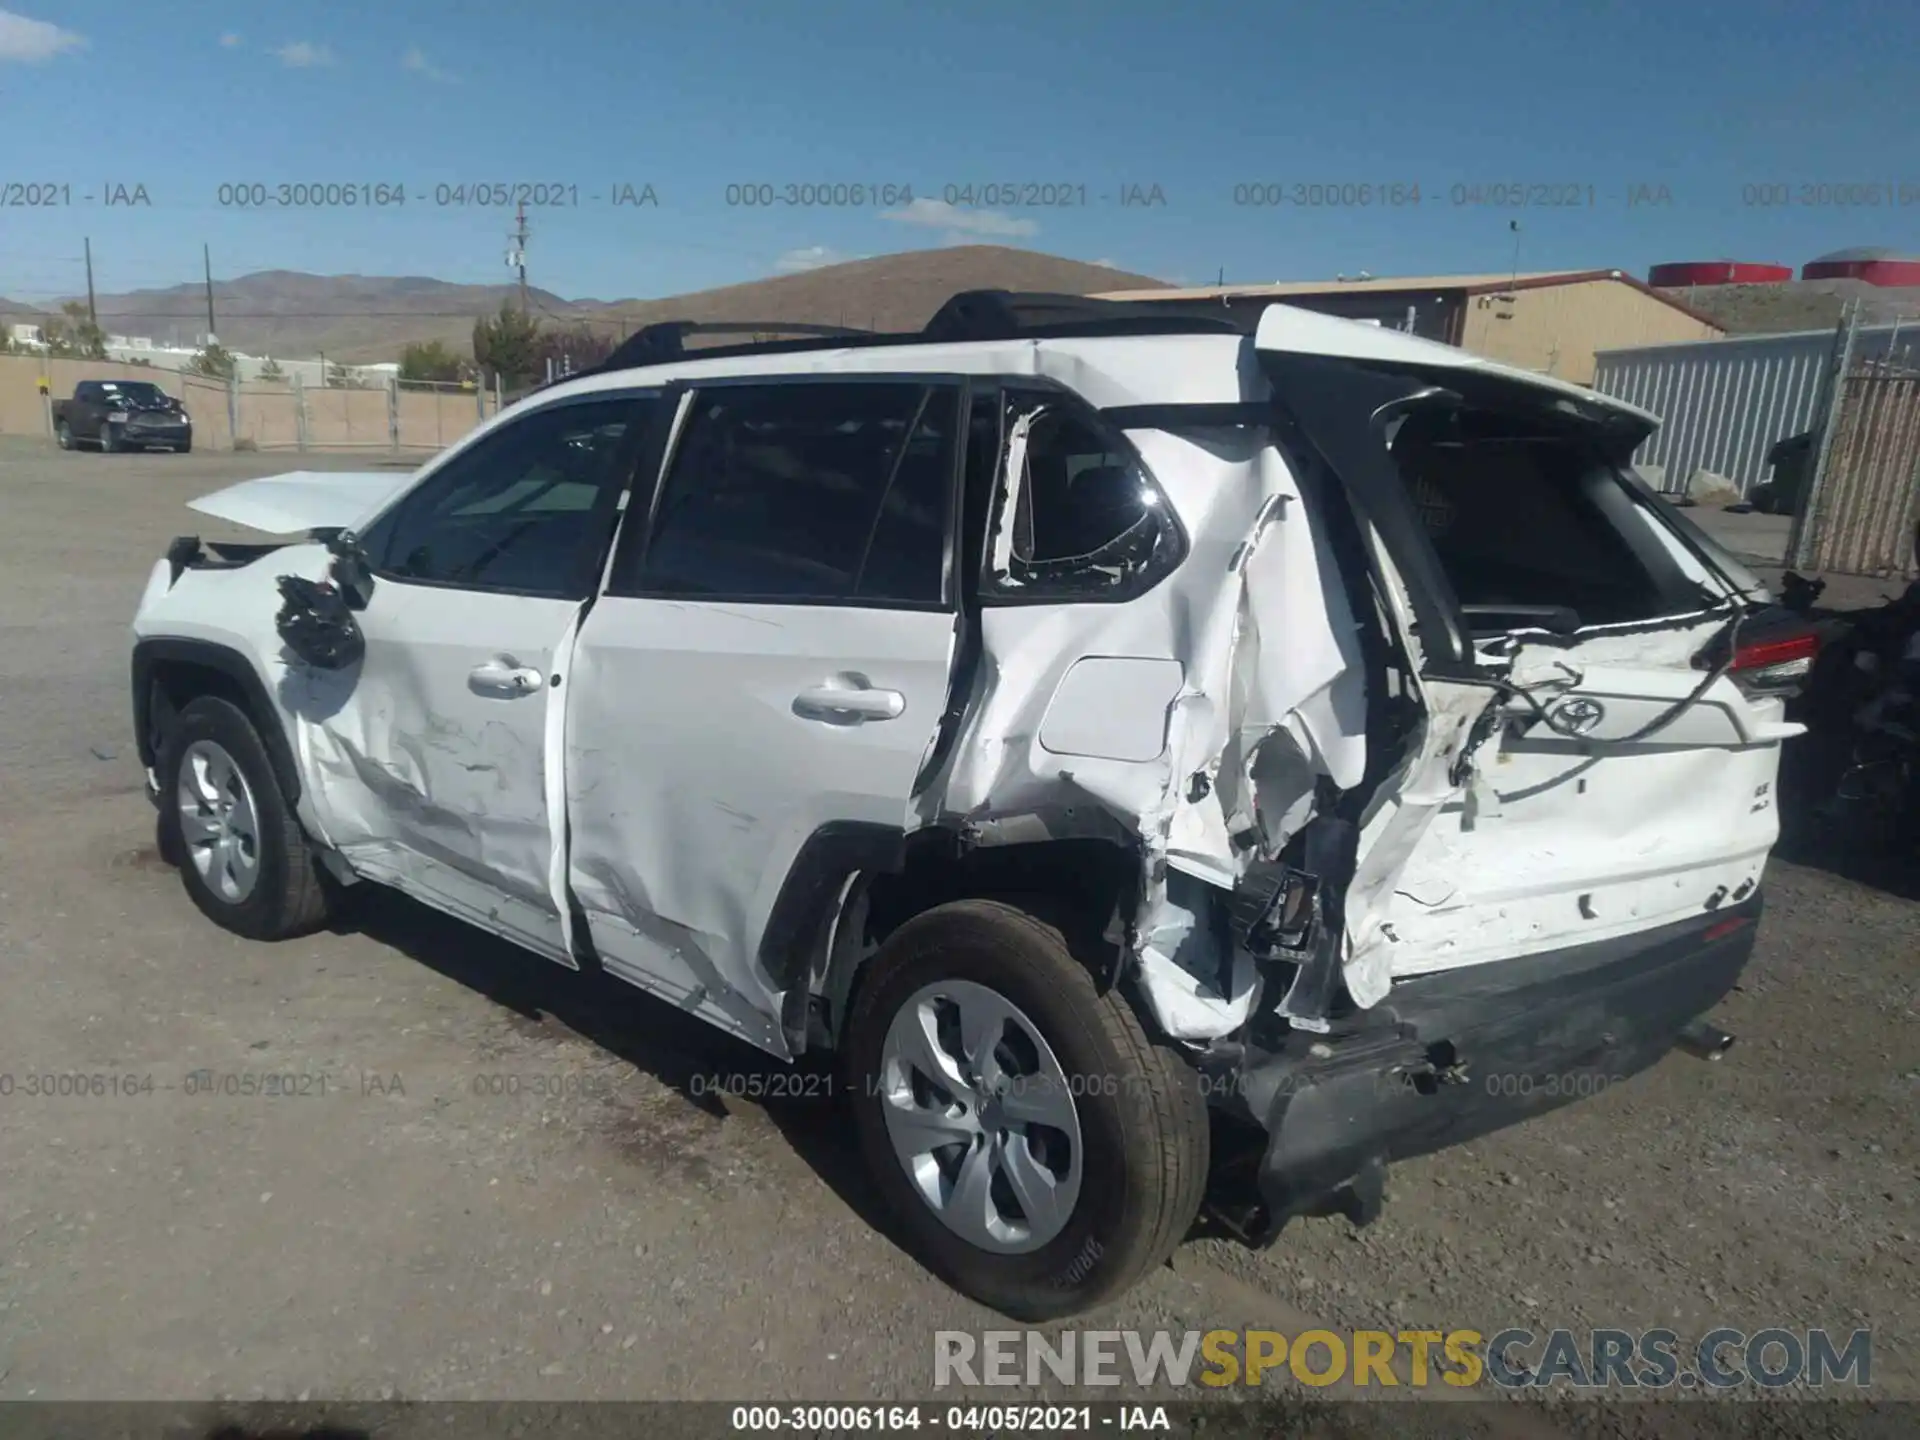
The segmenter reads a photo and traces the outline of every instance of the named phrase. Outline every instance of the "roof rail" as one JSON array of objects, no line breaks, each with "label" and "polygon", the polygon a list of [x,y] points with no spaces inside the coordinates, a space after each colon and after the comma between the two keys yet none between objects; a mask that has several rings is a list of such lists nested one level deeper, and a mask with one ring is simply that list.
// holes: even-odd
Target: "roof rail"
[{"label": "roof rail", "polygon": [[1085,336],[1184,333],[1246,333],[1247,322],[1220,307],[1102,299],[1070,294],[977,290],[954,294],[931,319],[917,338],[931,343]]},{"label": "roof rail", "polygon": [[[686,357],[685,338],[693,334],[785,335],[840,338],[864,336],[873,332],[845,327],[783,321],[713,321],[673,320],[646,325],[615,348],[599,369],[621,369],[665,362]],[[721,347],[730,350],[742,347]]]},{"label": "roof rail", "polygon": [[[703,359],[824,349],[1024,339],[1169,334],[1246,334],[1251,322],[1218,306],[1193,303],[1107,300],[1067,294],[978,290],[954,294],[918,332],[881,332],[797,322],[708,322],[677,320],[647,325],[623,342],[601,364],[584,373],[602,373],[690,358]],[[691,334],[787,335],[805,337],[687,350],[683,341]]]}]

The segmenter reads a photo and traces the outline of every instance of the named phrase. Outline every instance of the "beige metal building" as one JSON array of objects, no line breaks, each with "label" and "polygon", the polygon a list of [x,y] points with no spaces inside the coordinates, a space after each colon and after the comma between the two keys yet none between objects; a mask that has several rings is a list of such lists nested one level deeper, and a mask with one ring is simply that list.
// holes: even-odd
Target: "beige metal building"
[{"label": "beige metal building", "polygon": [[1277,301],[1348,318],[1370,321],[1455,345],[1486,357],[1583,384],[1593,381],[1596,351],[1721,337],[1723,329],[1703,313],[1619,270],[1318,281],[1111,292],[1101,298],[1156,302],[1219,301],[1231,310],[1250,310]]}]

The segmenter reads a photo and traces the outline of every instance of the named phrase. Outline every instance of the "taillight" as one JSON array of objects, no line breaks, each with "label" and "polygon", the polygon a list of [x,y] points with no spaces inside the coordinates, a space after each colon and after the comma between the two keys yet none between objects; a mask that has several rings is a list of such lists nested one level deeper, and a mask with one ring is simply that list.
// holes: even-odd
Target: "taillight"
[{"label": "taillight", "polygon": [[1797,692],[1807,679],[1820,647],[1820,637],[1811,631],[1767,638],[1738,644],[1727,673],[1743,691],[1750,695],[1787,695]]}]

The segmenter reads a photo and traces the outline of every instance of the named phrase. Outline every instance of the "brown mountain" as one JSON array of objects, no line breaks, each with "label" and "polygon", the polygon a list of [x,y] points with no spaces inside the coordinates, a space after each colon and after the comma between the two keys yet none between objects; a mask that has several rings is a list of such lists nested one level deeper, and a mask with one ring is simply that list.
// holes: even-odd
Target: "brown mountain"
[{"label": "brown mountain", "polygon": [[[1007,246],[963,246],[905,252],[661,299],[571,300],[538,288],[530,290],[530,303],[547,321],[618,332],[663,319],[807,322],[887,329],[916,329],[955,291],[984,288],[1071,293],[1158,287],[1164,282],[1107,267]],[[473,320],[519,294],[512,285],[462,285],[421,277],[320,276],[288,271],[265,271],[214,283],[214,327],[224,345],[251,353],[290,357],[328,356],[347,363],[393,360],[407,342],[439,339],[458,352],[469,352]],[[194,344],[207,327],[205,287],[193,283],[96,297],[100,325],[111,333],[149,336],[158,343]]]},{"label": "brown mountain", "polygon": [[615,301],[588,311],[595,325],[615,322],[631,326],[672,319],[809,322],[890,331],[919,329],[954,292],[985,289],[1081,294],[1124,288],[1162,288],[1166,282],[1099,265],[1002,246],[960,246],[907,252],[848,262],[790,275],[651,301]]},{"label": "brown mountain", "polygon": [[[307,358],[317,354],[362,361],[397,358],[402,343],[415,338],[440,338],[467,346],[475,316],[496,309],[503,298],[518,295],[516,286],[456,284],[425,277],[321,276],[289,271],[264,271],[213,284],[214,327],[223,345],[250,353]],[[98,322],[108,333],[148,337],[159,343],[196,344],[208,328],[205,285],[191,284],[96,296]],[[529,293],[534,306],[563,308],[567,301],[537,288]]]}]

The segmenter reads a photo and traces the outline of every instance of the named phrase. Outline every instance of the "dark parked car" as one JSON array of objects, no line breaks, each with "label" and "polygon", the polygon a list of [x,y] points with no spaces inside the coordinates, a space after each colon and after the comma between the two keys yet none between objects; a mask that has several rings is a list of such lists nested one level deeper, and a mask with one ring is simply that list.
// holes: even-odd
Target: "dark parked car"
[{"label": "dark parked car", "polygon": [[54,403],[53,414],[56,437],[61,449],[71,450],[90,443],[107,452],[165,446],[184,454],[192,448],[191,420],[181,401],[166,394],[158,385],[145,381],[111,380],[84,380],[77,383],[72,398]]}]

